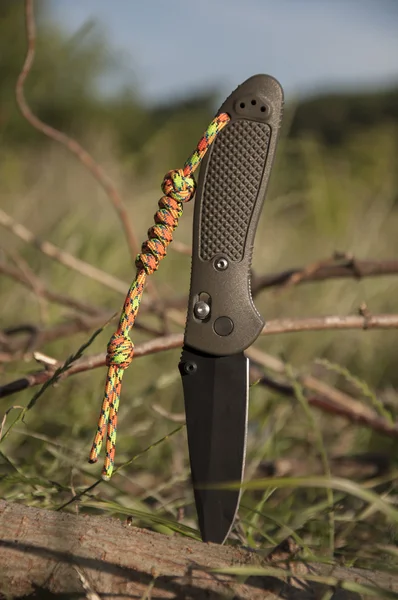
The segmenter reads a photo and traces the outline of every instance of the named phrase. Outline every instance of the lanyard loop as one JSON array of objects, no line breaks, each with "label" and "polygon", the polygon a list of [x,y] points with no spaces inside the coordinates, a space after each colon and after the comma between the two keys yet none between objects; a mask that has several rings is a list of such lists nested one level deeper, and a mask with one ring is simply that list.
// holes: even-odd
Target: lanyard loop
[{"label": "lanyard loop", "polygon": [[172,241],[173,235],[183,211],[183,203],[190,201],[195,194],[196,186],[193,174],[200,164],[207,151],[220,131],[227,125],[230,119],[229,114],[221,113],[212,121],[199,142],[195,150],[185,163],[183,169],[173,170],[166,174],[161,187],[164,195],[158,203],[159,208],[154,217],[155,225],[148,230],[148,238],[142,245],[141,253],[136,258],[135,265],[137,269],[136,276],[130,287],[125,300],[118,327],[108,343],[106,362],[108,369],[103,400],[95,436],[90,453],[89,463],[97,463],[106,430],[106,451],[102,475],[103,480],[110,480],[114,465],[118,411],[124,370],[130,365],[134,354],[134,345],[129,336],[129,332],[133,326],[137,316],[147,276],[156,271],[160,262],[166,255],[168,246]]}]

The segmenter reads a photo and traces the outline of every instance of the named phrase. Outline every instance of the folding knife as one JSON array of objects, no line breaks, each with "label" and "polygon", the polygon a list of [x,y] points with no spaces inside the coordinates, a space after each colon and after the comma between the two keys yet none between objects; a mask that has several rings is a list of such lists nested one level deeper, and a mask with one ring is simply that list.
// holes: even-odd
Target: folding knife
[{"label": "folding knife", "polygon": [[191,281],[184,346],[179,367],[182,377],[192,480],[199,525],[203,541],[223,543],[231,530],[238,509],[240,496],[239,490],[217,488],[217,484],[242,481],[245,461],[248,406],[248,360],[242,352],[253,343],[263,329],[264,321],[253,304],[250,283],[250,270],[254,239],[275,153],[283,106],[283,90],[275,79],[266,75],[257,75],[249,79],[237,88],[219,109],[219,113],[226,112],[230,117],[229,123],[219,134],[202,162],[195,202]]}]

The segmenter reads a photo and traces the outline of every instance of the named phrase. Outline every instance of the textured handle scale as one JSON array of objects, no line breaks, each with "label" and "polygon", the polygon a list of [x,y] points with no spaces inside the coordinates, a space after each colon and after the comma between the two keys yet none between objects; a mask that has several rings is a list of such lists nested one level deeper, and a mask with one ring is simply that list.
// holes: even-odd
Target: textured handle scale
[{"label": "textured handle scale", "polygon": [[[195,202],[194,226],[191,283],[185,339],[185,345],[210,354],[227,355],[242,351],[254,341],[262,329],[264,322],[253,304],[250,289],[250,269],[254,239],[275,152],[283,105],[283,93],[280,85],[274,78],[264,75],[258,75],[249,79],[235,90],[218,111],[227,112],[231,118],[229,124],[221,131],[202,163]],[[211,312],[204,316],[197,310],[198,302],[207,304]]]},{"label": "textured handle scale", "polygon": [[268,151],[271,130],[268,124],[245,120],[237,120],[224,129],[216,140],[210,161],[208,165],[202,196],[199,237],[199,250],[200,258],[205,261],[211,260],[216,254],[224,254],[234,261],[239,261],[243,259],[250,222],[258,195]]}]

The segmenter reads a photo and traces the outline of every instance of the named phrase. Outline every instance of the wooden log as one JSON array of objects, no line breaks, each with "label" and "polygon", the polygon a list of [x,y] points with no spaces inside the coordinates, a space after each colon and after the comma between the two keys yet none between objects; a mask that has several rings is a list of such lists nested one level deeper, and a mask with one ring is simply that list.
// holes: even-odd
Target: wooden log
[{"label": "wooden log", "polygon": [[[325,573],[324,566],[308,566],[303,563],[289,562],[290,549],[289,541],[266,559],[261,558],[258,553],[237,547],[206,544],[180,536],[168,536],[130,526],[117,519],[49,511],[0,500],[0,598],[80,598],[116,600],[134,599],[159,600],[163,599],[218,600],[225,598],[240,600],[274,600],[281,598],[292,600],[308,600],[321,597],[327,588],[313,583],[307,584],[299,578],[306,573]],[[282,566],[296,574],[296,578],[278,577],[251,577],[244,582],[231,576],[212,573],[211,569],[245,565]],[[366,572],[339,569],[339,576],[369,584],[369,580],[376,582],[373,575]],[[362,597],[339,589],[333,596],[334,600],[351,600]],[[398,591],[398,580],[382,574],[382,585]]]}]

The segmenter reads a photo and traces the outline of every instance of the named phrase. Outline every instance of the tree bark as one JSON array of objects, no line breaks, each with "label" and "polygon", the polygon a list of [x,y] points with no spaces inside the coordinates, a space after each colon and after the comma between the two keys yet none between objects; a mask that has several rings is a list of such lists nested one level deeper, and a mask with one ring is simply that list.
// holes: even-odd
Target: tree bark
[{"label": "tree bark", "polygon": [[[291,549],[288,542],[266,559],[260,557],[258,553],[241,548],[202,543],[179,536],[168,536],[129,526],[117,519],[96,516],[76,515],[45,510],[0,501],[0,598],[56,598],[124,600],[133,598],[151,600],[159,599],[218,600],[225,598],[240,600],[275,600],[280,597],[289,600],[307,600],[321,598],[327,588],[316,583],[307,584],[299,578],[306,573],[317,574],[330,574],[330,567],[321,566],[289,561]],[[243,565],[276,566],[295,572],[296,577],[251,577],[243,583],[234,577],[210,573],[211,569]],[[373,583],[398,592],[398,579],[388,575],[340,568],[332,572],[334,577],[366,584]],[[368,597],[337,589],[333,595],[334,600],[351,600]]]}]

